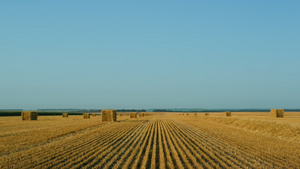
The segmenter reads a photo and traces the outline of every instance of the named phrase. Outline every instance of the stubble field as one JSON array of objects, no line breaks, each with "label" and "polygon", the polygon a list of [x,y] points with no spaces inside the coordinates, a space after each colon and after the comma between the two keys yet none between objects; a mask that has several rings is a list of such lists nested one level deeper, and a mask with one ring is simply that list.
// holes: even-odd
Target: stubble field
[{"label": "stubble field", "polygon": [[224,117],[222,113],[209,113],[208,117],[201,113],[158,113],[151,116],[132,118],[128,116],[117,116],[118,122],[101,122],[101,116],[92,117],[84,120],[81,116],[70,116],[66,118],[59,116],[40,116],[37,121],[21,121],[19,117],[0,117],[0,168],[129,168],[300,168],[300,112],[286,112],[284,118],[271,118],[268,113],[260,113],[248,112],[246,113],[232,113],[232,117]]}]

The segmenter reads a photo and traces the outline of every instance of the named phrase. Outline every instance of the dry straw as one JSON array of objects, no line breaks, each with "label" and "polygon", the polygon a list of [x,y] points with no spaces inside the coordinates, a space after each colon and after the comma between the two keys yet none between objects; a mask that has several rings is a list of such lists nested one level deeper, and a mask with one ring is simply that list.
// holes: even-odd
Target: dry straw
[{"label": "dry straw", "polygon": [[227,111],[224,113],[226,117],[227,117],[231,116],[231,112],[229,111]]},{"label": "dry straw", "polygon": [[62,113],[62,117],[68,117],[68,113]]},{"label": "dry straw", "polygon": [[117,115],[116,110],[103,110],[101,111],[102,121],[116,121],[117,119]]},{"label": "dry straw", "polygon": [[282,109],[271,109],[270,112],[270,116],[272,117],[279,118],[283,118],[284,114],[284,110]]},{"label": "dry straw", "polygon": [[21,114],[21,119],[24,120],[37,120],[38,115],[37,112],[33,111],[23,111]]},{"label": "dry straw", "polygon": [[194,115],[197,115],[197,113],[194,113]]},{"label": "dry straw", "polygon": [[209,116],[209,113],[206,113],[203,115],[208,116]]},{"label": "dry straw", "polygon": [[137,113],[130,113],[130,118],[137,118]]},{"label": "dry straw", "polygon": [[84,119],[90,119],[90,114],[88,113],[84,113],[83,116]]}]

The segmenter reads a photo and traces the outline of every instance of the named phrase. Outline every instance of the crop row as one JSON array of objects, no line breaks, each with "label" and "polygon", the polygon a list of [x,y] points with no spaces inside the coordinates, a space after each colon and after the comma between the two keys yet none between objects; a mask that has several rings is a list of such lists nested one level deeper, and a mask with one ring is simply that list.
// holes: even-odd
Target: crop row
[{"label": "crop row", "polygon": [[[71,136],[56,142],[27,150],[0,157],[1,163],[0,168],[80,168],[164,168],[281,168],[284,161],[273,155],[261,156],[252,150],[252,148],[242,144],[234,144],[234,140],[229,141],[203,131],[185,122],[170,118],[164,115],[159,116],[145,117],[137,119],[113,123],[77,133]],[[289,163],[289,166],[284,167],[291,168],[296,167],[296,163]]]}]

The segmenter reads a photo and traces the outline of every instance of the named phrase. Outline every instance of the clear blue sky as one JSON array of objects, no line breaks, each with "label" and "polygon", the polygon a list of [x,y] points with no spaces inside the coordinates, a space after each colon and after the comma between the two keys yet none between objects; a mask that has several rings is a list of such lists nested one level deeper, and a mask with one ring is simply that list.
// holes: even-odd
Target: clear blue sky
[{"label": "clear blue sky", "polygon": [[195,1],[105,1],[22,1],[0,1],[0,109],[13,108],[31,109],[46,108],[300,108],[300,1]]}]

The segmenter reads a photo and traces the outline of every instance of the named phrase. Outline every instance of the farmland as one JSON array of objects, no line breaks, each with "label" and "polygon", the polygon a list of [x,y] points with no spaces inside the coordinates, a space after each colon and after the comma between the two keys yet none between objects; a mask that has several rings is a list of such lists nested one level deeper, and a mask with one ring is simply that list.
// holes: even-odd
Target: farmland
[{"label": "farmland", "polygon": [[151,116],[132,118],[128,116],[117,116],[117,122],[101,122],[101,115],[85,119],[81,116],[71,115],[67,118],[59,116],[40,116],[37,121],[21,121],[19,117],[0,117],[0,168],[129,168],[300,168],[300,112],[286,112],[285,118],[271,118],[268,113],[253,112],[239,113],[233,113],[231,117],[225,117],[223,113],[209,113],[208,117],[201,113],[155,113]]}]

